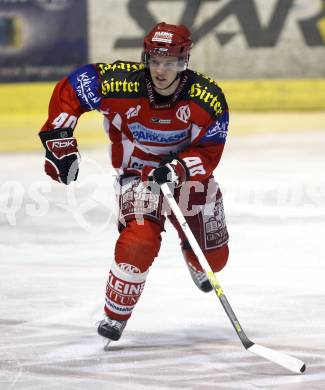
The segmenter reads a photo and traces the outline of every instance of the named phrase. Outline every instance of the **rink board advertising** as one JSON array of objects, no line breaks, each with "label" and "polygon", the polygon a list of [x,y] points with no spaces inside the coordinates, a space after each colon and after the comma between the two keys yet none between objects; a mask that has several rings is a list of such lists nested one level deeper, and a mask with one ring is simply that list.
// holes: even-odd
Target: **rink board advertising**
[{"label": "rink board advertising", "polygon": [[87,62],[88,57],[87,26],[87,0],[82,0],[0,0],[0,82],[31,81],[55,80],[61,78],[77,66]]},{"label": "rink board advertising", "polygon": [[[203,0],[199,1],[187,0],[128,0],[96,2],[89,1],[88,5],[92,20],[97,21],[92,27],[93,34],[89,37],[92,50],[91,61],[100,62],[107,58],[111,61],[122,59],[138,60],[143,44],[143,35],[162,19],[174,24],[183,23],[190,28],[194,43],[190,63],[191,67],[219,79],[293,78],[320,78],[325,76],[325,0]],[[113,4],[115,17],[105,23],[102,15],[109,15]]]}]

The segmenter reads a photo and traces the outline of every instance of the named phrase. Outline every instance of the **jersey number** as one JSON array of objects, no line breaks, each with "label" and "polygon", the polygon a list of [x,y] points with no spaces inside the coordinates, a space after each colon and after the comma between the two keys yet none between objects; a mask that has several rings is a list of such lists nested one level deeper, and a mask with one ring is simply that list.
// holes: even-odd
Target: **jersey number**
[{"label": "jersey number", "polygon": [[55,127],[54,126],[55,129],[65,127],[67,128],[68,127],[73,129],[76,125],[77,121],[77,117],[72,115],[69,116],[69,114],[64,112],[61,112],[59,116],[54,119],[52,123]]},{"label": "jersey number", "polygon": [[206,174],[206,172],[202,164],[202,162],[200,158],[198,157],[184,157],[183,160],[189,170],[190,177],[191,176],[198,175],[196,174],[202,175]]}]

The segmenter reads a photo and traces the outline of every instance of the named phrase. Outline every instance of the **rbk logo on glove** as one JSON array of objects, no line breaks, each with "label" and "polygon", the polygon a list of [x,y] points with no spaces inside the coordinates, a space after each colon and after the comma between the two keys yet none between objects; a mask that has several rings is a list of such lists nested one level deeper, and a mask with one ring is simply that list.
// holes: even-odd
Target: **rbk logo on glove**
[{"label": "rbk logo on glove", "polygon": [[63,158],[68,155],[71,154],[78,152],[77,147],[77,142],[75,138],[68,138],[61,140],[52,140],[46,141],[47,149],[51,151],[55,157],[59,159]]},{"label": "rbk logo on glove", "polygon": [[77,147],[77,143],[75,139],[73,138],[68,138],[70,139],[61,140],[47,141],[47,146],[49,146],[51,148],[58,148],[58,149],[70,147]]},{"label": "rbk logo on glove", "polygon": [[45,158],[45,171],[52,179],[65,184],[69,184],[71,181],[75,181],[77,178],[79,170],[79,164],[80,158],[77,146],[77,142],[73,135],[73,129],[54,129],[56,130],[44,131],[39,134],[46,151]]}]

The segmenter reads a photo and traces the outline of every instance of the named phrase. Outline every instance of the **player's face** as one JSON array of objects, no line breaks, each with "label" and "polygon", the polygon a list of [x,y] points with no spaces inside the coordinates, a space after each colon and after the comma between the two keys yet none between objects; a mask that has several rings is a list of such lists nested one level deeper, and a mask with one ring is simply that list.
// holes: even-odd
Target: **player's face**
[{"label": "player's face", "polygon": [[[170,85],[174,81],[176,77],[178,72],[184,69],[180,69],[180,63],[177,57],[167,56],[163,56],[151,55],[148,62],[150,72],[154,85],[158,90],[162,89],[163,90]],[[175,90],[178,84],[176,81],[170,88]],[[164,92],[170,92],[169,88]]]}]

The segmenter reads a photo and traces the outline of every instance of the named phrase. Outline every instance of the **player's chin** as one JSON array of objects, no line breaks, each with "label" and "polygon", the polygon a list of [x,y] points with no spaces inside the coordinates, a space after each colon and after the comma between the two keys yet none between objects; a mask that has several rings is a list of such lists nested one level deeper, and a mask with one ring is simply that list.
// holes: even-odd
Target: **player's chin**
[{"label": "player's chin", "polygon": [[156,88],[162,89],[168,86],[168,81],[165,79],[161,80],[156,78],[154,80],[154,84]]}]

